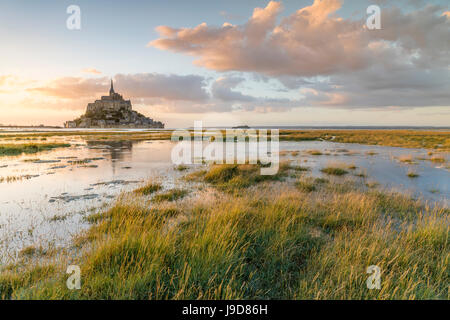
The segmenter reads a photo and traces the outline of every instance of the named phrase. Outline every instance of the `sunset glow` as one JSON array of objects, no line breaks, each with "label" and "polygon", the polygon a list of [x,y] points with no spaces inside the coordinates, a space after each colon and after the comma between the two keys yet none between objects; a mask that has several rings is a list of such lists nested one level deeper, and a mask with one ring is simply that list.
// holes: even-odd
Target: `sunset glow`
[{"label": "sunset glow", "polygon": [[183,12],[187,4],[175,0],[169,8],[156,1],[135,2],[125,16],[121,16],[123,4],[104,1],[79,1],[81,12],[81,30],[67,30],[65,23],[69,15],[65,11],[70,2],[62,1],[53,6],[35,1],[31,4],[24,1],[4,1],[0,13],[3,47],[0,53],[2,64],[0,71],[1,123],[23,125],[62,125],[63,121],[81,115],[87,104],[107,92],[110,79],[114,79],[118,90],[142,113],[165,121],[168,127],[191,126],[194,119],[210,120],[208,125],[230,125],[242,123],[253,125],[418,125],[444,126],[450,124],[450,79],[449,58],[450,21],[447,1],[434,1],[422,6],[406,0],[401,3],[382,2],[382,29],[369,31],[366,26],[368,2],[331,0],[301,1],[239,1],[211,2],[194,1],[195,6],[202,9],[181,16],[172,11]]}]

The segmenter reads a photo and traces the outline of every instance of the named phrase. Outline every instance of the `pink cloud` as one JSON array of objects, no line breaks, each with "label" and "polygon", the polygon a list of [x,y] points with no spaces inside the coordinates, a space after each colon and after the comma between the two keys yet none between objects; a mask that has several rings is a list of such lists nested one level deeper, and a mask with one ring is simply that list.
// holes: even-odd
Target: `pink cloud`
[{"label": "pink cloud", "polygon": [[89,74],[93,74],[97,75],[102,73],[102,72],[94,68],[85,68],[87,69],[83,69],[82,72],[85,73]]},{"label": "pink cloud", "polygon": [[[449,41],[442,41],[450,36],[448,20],[438,16],[442,13],[440,6],[427,6],[422,9],[406,14],[396,7],[382,9],[382,30],[370,31],[365,26],[365,16],[356,21],[339,17],[336,13],[343,3],[339,0],[315,0],[313,4],[300,9],[277,22],[277,18],[282,8],[281,2],[270,1],[265,8],[256,8],[247,22],[242,25],[223,24],[222,26],[208,26],[205,22],[192,28],[173,28],[166,26],[161,26],[156,29],[160,34],[160,38],[149,42],[148,46],[195,56],[194,64],[218,71],[235,71],[254,72],[270,76],[287,75],[305,77],[342,73],[362,70],[376,64],[391,66],[413,63],[422,66],[432,63],[442,66],[449,62]],[[373,46],[372,42],[385,42],[385,51]]]},{"label": "pink cloud", "polygon": [[11,75],[0,75],[0,86],[2,86],[6,84],[11,77]]},{"label": "pink cloud", "polygon": [[29,88],[26,91],[32,92],[36,92],[46,96],[51,96],[66,99],[75,99],[98,96],[101,93],[106,93],[109,83],[109,79],[104,77],[102,78],[92,78],[70,77],[65,77],[63,78],[59,78],[51,81],[44,86]]},{"label": "pink cloud", "polygon": [[308,76],[319,74],[328,74],[344,68],[355,69],[363,67],[367,60],[365,54],[367,50],[359,50],[367,46],[368,40],[363,35],[364,31],[360,22],[347,21],[333,16],[334,12],[340,8],[341,2],[337,0],[316,0],[313,5],[301,9],[289,16],[281,20],[280,24],[276,25],[276,19],[282,8],[281,2],[270,1],[265,8],[256,8],[246,24],[238,26],[225,24],[221,27],[210,27],[203,23],[193,28],[174,29],[166,26],[156,28],[162,37],[147,44],[160,49],[190,54],[199,58],[194,63],[210,69],[221,71],[237,70],[242,71],[253,71],[271,75],[286,74]]},{"label": "pink cloud", "polygon": [[[205,84],[205,77],[194,75],[170,75],[151,73],[142,73],[140,74],[119,74],[114,77],[115,85],[116,90],[124,95],[124,98],[133,98],[138,99],[155,98],[167,100],[204,101],[210,97],[204,88]],[[108,77],[94,78],[72,77],[64,77],[50,81],[44,85],[27,88],[27,92],[34,92],[47,96],[65,99],[75,99],[86,98],[97,99],[102,95],[108,94],[110,83]]]}]

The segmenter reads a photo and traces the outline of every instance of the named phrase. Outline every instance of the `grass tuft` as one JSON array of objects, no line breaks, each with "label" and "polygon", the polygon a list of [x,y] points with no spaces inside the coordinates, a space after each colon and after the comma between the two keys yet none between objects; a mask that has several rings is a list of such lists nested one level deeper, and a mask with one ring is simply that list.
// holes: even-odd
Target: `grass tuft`
[{"label": "grass tuft", "polygon": [[319,150],[308,150],[307,153],[311,155],[322,155],[323,153]]},{"label": "grass tuft", "polygon": [[411,178],[415,178],[419,177],[419,173],[418,175],[417,173],[413,171],[409,171],[407,174],[408,177]]},{"label": "grass tuft", "polygon": [[0,144],[0,156],[5,156],[20,155],[24,153],[26,154],[30,154],[48,150],[65,147],[69,147],[72,145],[65,143],[42,143],[38,144],[34,143],[29,143],[25,144]]},{"label": "grass tuft", "polygon": [[160,190],[162,187],[163,186],[159,183],[150,182],[144,186],[134,190],[134,193],[141,195],[149,195],[155,192]]},{"label": "grass tuft", "polygon": [[329,175],[333,175],[340,176],[344,175],[348,173],[349,172],[341,168],[337,167],[327,167],[322,169],[321,168],[321,172],[325,173]]},{"label": "grass tuft", "polygon": [[287,175],[287,171],[290,169],[290,165],[286,162],[279,163],[279,169],[277,173],[273,175],[261,175],[260,170],[262,166],[261,164],[251,165],[253,164],[236,164],[214,165],[203,175],[203,180],[208,183],[212,184],[222,190],[230,192],[234,192],[238,190],[252,186],[265,181],[274,181],[279,180]]},{"label": "grass tuft", "polygon": [[187,190],[179,189],[173,189],[164,193],[158,194],[154,196],[153,201],[157,202],[170,201],[174,201],[183,198],[186,194],[187,196],[188,192]]}]

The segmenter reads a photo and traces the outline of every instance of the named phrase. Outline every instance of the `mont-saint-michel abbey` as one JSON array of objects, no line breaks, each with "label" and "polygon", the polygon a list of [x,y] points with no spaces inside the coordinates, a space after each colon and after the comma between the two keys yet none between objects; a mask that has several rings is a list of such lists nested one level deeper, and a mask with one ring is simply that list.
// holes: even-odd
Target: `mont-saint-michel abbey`
[{"label": "mont-saint-michel abbey", "polygon": [[114,91],[113,82],[111,79],[111,87],[108,96],[102,96],[100,100],[88,104],[85,114],[72,121],[67,121],[63,124],[65,128],[164,128],[164,124],[147,117],[136,111],[132,110],[132,105],[130,100],[124,100],[122,96]]}]

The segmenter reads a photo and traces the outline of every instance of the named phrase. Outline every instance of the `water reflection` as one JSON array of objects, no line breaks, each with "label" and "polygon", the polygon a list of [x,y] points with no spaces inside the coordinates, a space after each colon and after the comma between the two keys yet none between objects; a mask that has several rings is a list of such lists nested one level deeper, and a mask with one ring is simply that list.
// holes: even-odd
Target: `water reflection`
[{"label": "water reflection", "polygon": [[[103,205],[111,204],[120,192],[134,189],[141,181],[159,177],[167,189],[182,183],[178,178],[185,173],[174,170],[170,155],[174,143],[167,141],[135,141],[131,140],[109,141],[98,141],[69,138],[73,147],[17,157],[2,157],[0,165],[0,177],[27,177],[0,183],[0,262],[9,260],[23,247],[36,244],[62,246],[70,244],[71,236],[89,226],[84,217]],[[438,201],[447,206],[450,196],[449,184],[450,174],[445,165],[422,160],[427,157],[425,150],[342,144],[327,142],[310,141],[306,142],[280,142],[280,150],[290,151],[280,158],[290,160],[295,164],[310,167],[309,175],[322,176],[320,169],[335,160],[358,166],[357,171],[365,170],[370,179],[374,179],[382,186],[397,188],[428,200]],[[399,157],[410,154],[414,159],[415,164],[406,164],[399,161]],[[419,173],[419,178],[409,179],[405,173],[412,167]],[[307,152],[314,149],[319,150],[323,154],[315,156]],[[299,151],[295,156],[292,151]]]},{"label": "water reflection", "polygon": [[107,141],[103,141],[89,140],[85,142],[88,149],[98,149],[102,150],[103,156],[110,160],[113,173],[114,175],[116,172],[117,164],[122,161],[130,161],[132,154],[133,145],[140,142],[131,140]]}]

